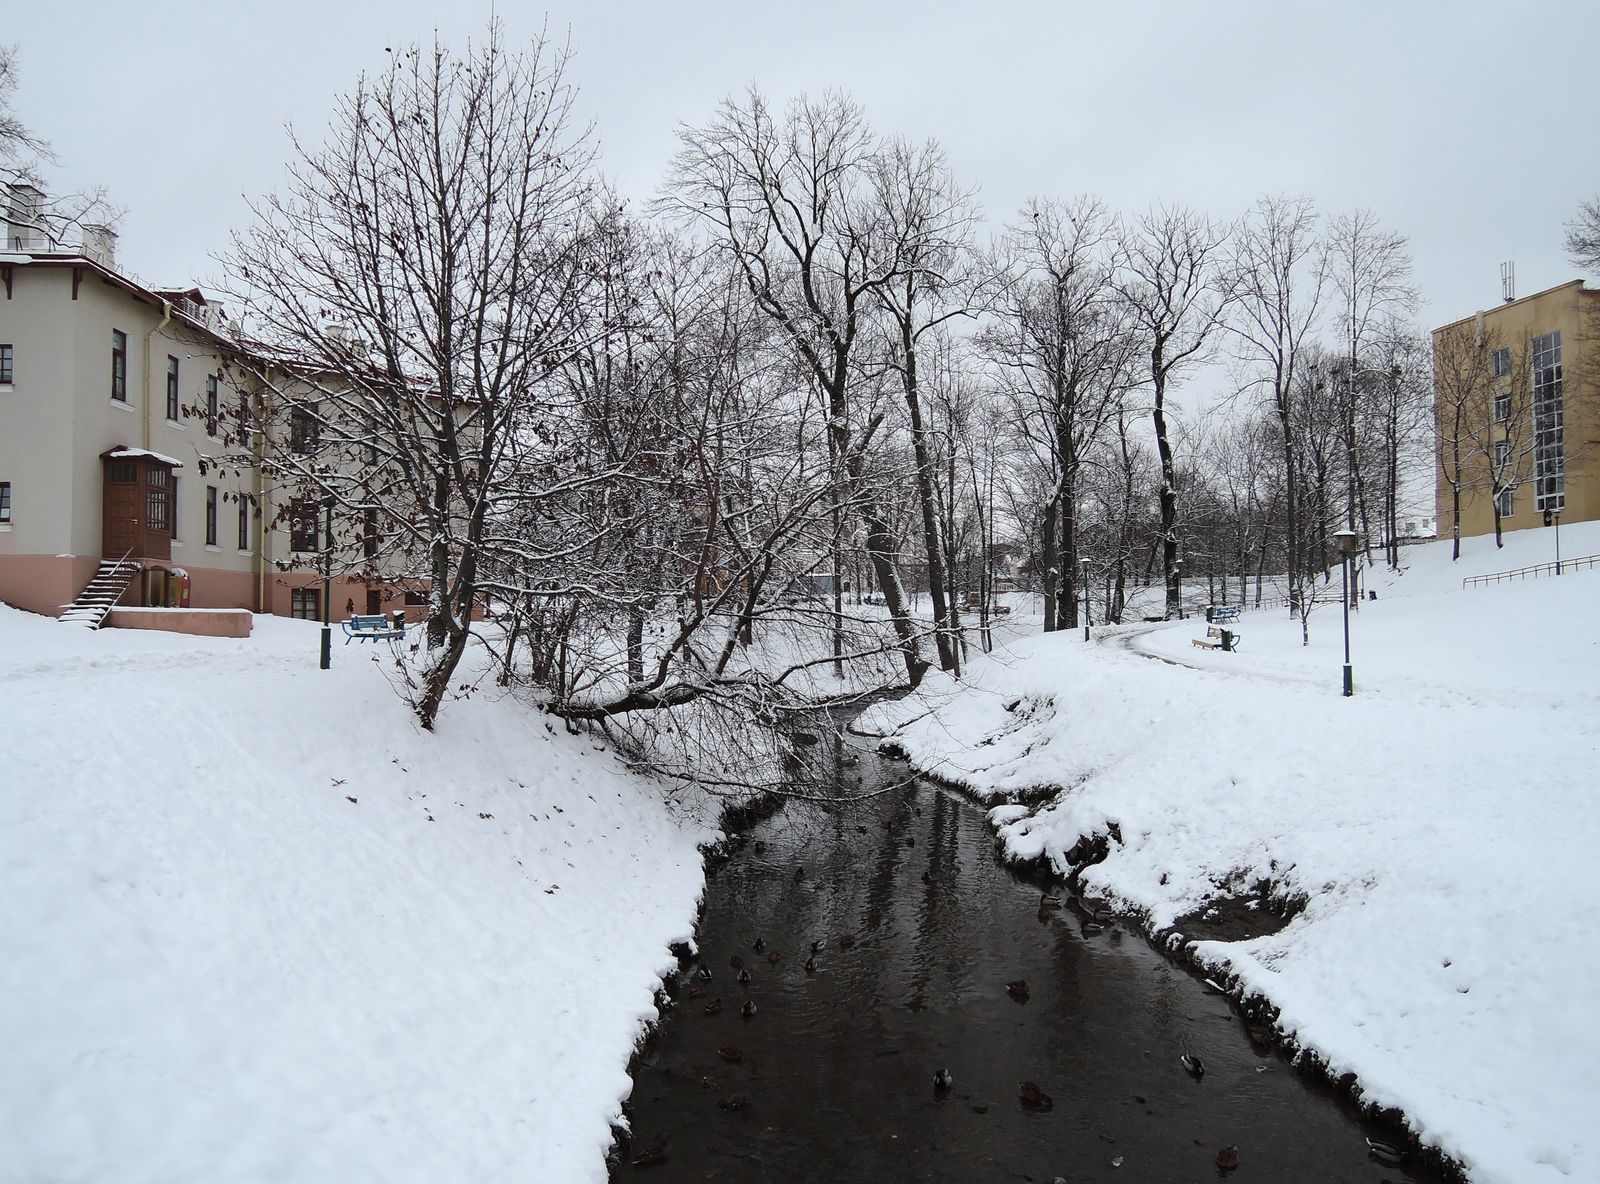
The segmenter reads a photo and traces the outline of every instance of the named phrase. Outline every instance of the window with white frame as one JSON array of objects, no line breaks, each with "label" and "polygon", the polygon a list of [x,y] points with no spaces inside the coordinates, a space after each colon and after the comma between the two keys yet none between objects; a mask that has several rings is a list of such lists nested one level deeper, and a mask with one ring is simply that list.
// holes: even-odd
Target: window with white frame
[{"label": "window with white frame", "polygon": [[1501,377],[1510,373],[1511,365],[1509,347],[1501,347],[1494,350],[1492,360],[1494,377]]},{"label": "window with white frame", "polygon": [[216,546],[218,537],[218,487],[207,485],[206,490],[205,517],[205,542],[207,546]]},{"label": "window with white frame", "polygon": [[1508,393],[1495,394],[1494,401],[1494,422],[1499,424],[1508,422],[1511,416],[1512,396]]},{"label": "window with white frame", "polygon": [[127,403],[127,338],[125,332],[113,329],[112,335],[111,380],[111,400]]},{"label": "window with white frame", "polygon": [[0,482],[0,526],[10,526],[12,519],[12,487],[10,482]]},{"label": "window with white frame", "polygon": [[1562,344],[1560,331],[1556,331],[1535,338],[1532,344],[1532,381],[1535,511],[1561,511],[1564,507],[1564,418]]},{"label": "window with white frame", "polygon": [[0,343],[0,385],[7,386],[13,384],[14,356],[14,345]]},{"label": "window with white frame", "polygon": [[176,422],[179,418],[179,371],[180,363],[177,357],[169,355],[167,359],[166,384],[166,419]]},{"label": "window with white frame", "polygon": [[1512,517],[1514,513],[1514,487],[1505,487],[1496,496],[1497,514],[1502,518]]},{"label": "window with white frame", "polygon": [[1509,464],[1511,457],[1511,443],[1507,440],[1494,441],[1493,461],[1495,469],[1499,471],[1504,469]]},{"label": "window with white frame", "polygon": [[220,395],[219,376],[215,374],[207,375],[206,418],[206,429],[209,436],[216,437],[218,432],[219,403]]}]

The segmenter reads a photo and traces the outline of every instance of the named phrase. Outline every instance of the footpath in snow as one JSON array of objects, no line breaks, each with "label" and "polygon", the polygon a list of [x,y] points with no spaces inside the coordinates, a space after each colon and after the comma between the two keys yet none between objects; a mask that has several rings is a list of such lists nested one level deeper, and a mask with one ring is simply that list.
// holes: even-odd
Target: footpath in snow
[{"label": "footpath in snow", "polygon": [[318,671],[315,625],[261,616],[245,641],[108,629],[96,633],[0,607],[0,807],[0,1181],[373,1181],[602,1181],[611,1123],[631,1085],[625,1067],[674,942],[690,936],[704,880],[699,845],[712,837],[707,804],[674,802],[666,787],[628,774],[598,738],[573,734],[483,681],[469,700],[448,703],[434,735],[422,734],[386,682],[385,647],[336,646],[332,671]]},{"label": "footpath in snow", "polygon": [[[1461,577],[1551,560],[1550,531],[1512,533],[1501,551],[1488,539],[1465,540],[1463,560],[1452,564],[1447,541],[1407,550],[1403,575],[1373,574],[1378,599],[1364,602],[1350,623],[1356,696],[1340,696],[1342,637],[1337,599],[1312,613],[1309,649],[1285,610],[1244,613],[1239,653],[1198,650],[1204,620],[1105,629],[1087,646],[1080,631],[1030,637],[973,664],[962,682],[934,675],[917,696],[873,708],[857,725],[886,737],[920,768],[996,804],[991,817],[1011,858],[1047,861],[1062,875],[1081,836],[1107,836],[1108,858],[1081,871],[1083,887],[1164,930],[1220,901],[1267,892],[1305,905],[1281,932],[1246,940],[1198,942],[1194,955],[1245,994],[1262,994],[1280,1009],[1279,1027],[1341,1074],[1356,1073],[1363,1102],[1402,1109],[1421,1140],[1460,1161],[1477,1184],[1599,1180],[1600,1032],[1591,1011],[1600,990],[1600,928],[1594,904],[1600,881],[1600,569],[1570,570],[1560,577],[1462,590]],[[1562,529],[1566,556],[1600,553],[1600,523]]]}]

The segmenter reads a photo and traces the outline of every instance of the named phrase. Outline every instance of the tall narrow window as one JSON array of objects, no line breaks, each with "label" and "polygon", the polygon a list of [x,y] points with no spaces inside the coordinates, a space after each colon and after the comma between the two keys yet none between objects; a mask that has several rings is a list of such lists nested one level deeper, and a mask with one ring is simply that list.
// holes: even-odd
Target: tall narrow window
[{"label": "tall narrow window", "polygon": [[1535,338],[1532,344],[1532,381],[1535,511],[1561,511],[1564,507],[1564,422],[1562,344],[1560,331]]},{"label": "tall narrow window", "polygon": [[218,430],[219,404],[220,396],[219,376],[215,374],[207,375],[206,422],[206,429],[209,436],[216,437]]},{"label": "tall narrow window", "polygon": [[1512,396],[1508,393],[1501,393],[1494,396],[1494,417],[1495,423],[1505,423],[1510,419],[1511,411]]},{"label": "tall narrow window", "polygon": [[1493,377],[1500,377],[1510,373],[1511,368],[1509,347],[1500,347],[1493,350]]},{"label": "tall narrow window", "polygon": [[291,414],[291,435],[290,446],[292,451],[298,454],[308,454],[316,451],[319,439],[319,426],[314,408],[296,407]]},{"label": "tall narrow window", "polygon": [[121,402],[127,402],[126,380],[127,376],[127,339],[124,331],[112,330],[111,382],[111,399]]},{"label": "tall narrow window", "polygon": [[1501,440],[1494,442],[1494,467],[1498,470],[1502,469],[1509,463],[1511,456],[1511,441]]},{"label": "tall narrow window", "polygon": [[240,551],[250,550],[250,508],[249,499],[241,492],[238,507],[238,537],[237,546]]},{"label": "tall narrow window", "polygon": [[251,437],[249,395],[245,392],[239,392],[237,415],[238,421],[238,438],[242,444],[249,445]]},{"label": "tall narrow window", "polygon": [[218,535],[218,489],[214,486],[206,486],[205,524],[205,541],[207,546],[216,546]]},{"label": "tall narrow window", "polygon": [[12,499],[11,495],[12,489],[10,482],[0,482],[0,525],[10,525],[12,518]]},{"label": "tall narrow window", "polygon": [[0,385],[11,385],[13,381],[14,350],[12,344],[0,344]]},{"label": "tall narrow window", "polygon": [[290,520],[291,550],[303,552],[314,552],[319,550],[319,517],[320,507],[314,499],[299,499],[292,503]]},{"label": "tall narrow window", "polygon": [[1514,515],[1514,488],[1508,487],[1499,492],[1496,496],[1496,501],[1498,513],[1501,518],[1508,518]]},{"label": "tall narrow window", "polygon": [[170,525],[172,538],[176,541],[179,537],[179,490],[180,478],[174,475],[170,478],[171,498]]},{"label": "tall narrow window", "polygon": [[166,378],[166,416],[169,421],[177,421],[179,417],[179,359],[174,356],[169,355],[167,359]]},{"label": "tall narrow window", "polygon": [[363,514],[363,548],[365,557],[371,561],[377,558],[380,541],[378,525],[378,513],[376,507],[364,507]]}]

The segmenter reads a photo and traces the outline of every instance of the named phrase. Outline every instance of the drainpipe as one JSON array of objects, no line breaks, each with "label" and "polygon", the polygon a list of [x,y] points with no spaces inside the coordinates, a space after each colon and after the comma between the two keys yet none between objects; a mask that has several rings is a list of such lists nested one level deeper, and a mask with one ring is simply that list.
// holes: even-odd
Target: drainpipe
[{"label": "drainpipe", "polygon": [[153,372],[152,346],[154,336],[171,321],[172,304],[163,298],[162,305],[162,318],[158,324],[147,333],[145,343],[145,381],[144,385],[145,407],[143,418],[143,430],[142,447],[147,451],[151,450],[152,430],[152,411],[153,405],[152,394]]}]

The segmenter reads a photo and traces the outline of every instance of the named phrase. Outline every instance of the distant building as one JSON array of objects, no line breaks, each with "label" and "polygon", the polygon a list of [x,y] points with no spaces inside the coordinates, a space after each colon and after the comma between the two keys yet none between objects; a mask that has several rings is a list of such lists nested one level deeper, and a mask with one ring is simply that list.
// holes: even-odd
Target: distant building
[{"label": "distant building", "polygon": [[[150,289],[116,270],[112,232],[91,227],[79,248],[63,248],[38,227],[39,190],[16,184],[0,192],[6,235],[0,247],[0,600],[31,611],[57,615],[116,564],[115,599],[124,606],[235,608],[320,620],[324,559],[334,573],[331,615],[384,611],[420,597],[421,583],[383,580],[363,563],[362,536],[344,531],[356,543],[329,551],[321,505],[269,484],[261,461],[273,450],[315,448],[296,418],[287,431],[249,433],[260,393],[231,387],[229,358],[238,357],[218,308],[198,289]],[[252,463],[238,464],[241,435]]]},{"label": "distant building", "polygon": [[1594,452],[1600,440],[1600,295],[1578,280],[1486,310],[1435,330],[1436,510],[1439,537],[1449,537],[1456,486],[1460,485],[1460,531],[1463,537],[1493,533],[1497,510],[1503,530],[1543,525],[1547,513],[1568,522],[1600,519],[1600,489]]}]

